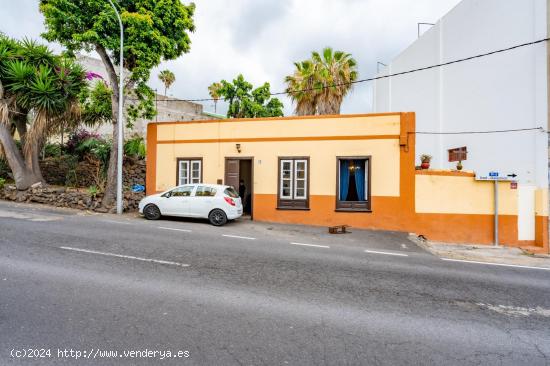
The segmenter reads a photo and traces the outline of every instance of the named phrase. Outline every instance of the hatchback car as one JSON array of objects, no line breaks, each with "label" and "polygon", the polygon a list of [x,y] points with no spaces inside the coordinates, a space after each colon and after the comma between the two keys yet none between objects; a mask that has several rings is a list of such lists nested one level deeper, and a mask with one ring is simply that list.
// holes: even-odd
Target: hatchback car
[{"label": "hatchback car", "polygon": [[208,219],[211,224],[217,226],[223,225],[229,220],[237,219],[242,216],[243,210],[242,202],[236,190],[232,187],[223,185],[205,184],[189,184],[176,187],[165,192],[148,196],[141,200],[139,204],[139,212],[147,219],[152,220],[156,220],[164,216],[172,216]]}]

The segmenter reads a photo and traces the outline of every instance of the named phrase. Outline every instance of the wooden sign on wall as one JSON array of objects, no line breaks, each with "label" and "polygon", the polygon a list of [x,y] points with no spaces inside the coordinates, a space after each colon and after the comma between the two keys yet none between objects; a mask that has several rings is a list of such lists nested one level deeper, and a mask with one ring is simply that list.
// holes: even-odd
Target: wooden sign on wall
[{"label": "wooden sign on wall", "polygon": [[454,162],[463,161],[467,160],[467,147],[461,147],[459,148],[450,149],[448,150],[449,158],[449,162]]}]

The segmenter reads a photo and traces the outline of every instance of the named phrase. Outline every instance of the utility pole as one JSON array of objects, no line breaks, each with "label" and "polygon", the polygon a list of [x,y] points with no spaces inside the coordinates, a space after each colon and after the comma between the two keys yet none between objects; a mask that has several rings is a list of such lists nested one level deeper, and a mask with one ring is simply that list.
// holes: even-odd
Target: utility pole
[{"label": "utility pole", "polygon": [[123,191],[122,186],[123,182],[122,178],[123,172],[122,173],[123,165],[123,100],[124,102],[123,93],[124,93],[123,86],[124,79],[123,76],[123,59],[124,36],[122,20],[118,11],[111,0],[108,0],[114,10],[119,22],[120,32],[119,81],[119,86],[118,105],[119,109],[118,114],[118,139],[117,162],[117,197],[116,210],[118,215],[121,215],[123,211],[123,204],[122,206],[123,198]]}]

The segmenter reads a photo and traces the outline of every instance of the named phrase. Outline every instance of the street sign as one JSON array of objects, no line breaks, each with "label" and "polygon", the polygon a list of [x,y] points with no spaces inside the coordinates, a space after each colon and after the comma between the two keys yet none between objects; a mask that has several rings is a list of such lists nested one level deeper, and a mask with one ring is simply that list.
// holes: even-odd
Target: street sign
[{"label": "street sign", "polygon": [[494,171],[490,171],[492,172],[484,173],[476,173],[476,175],[475,179],[479,181],[516,181],[517,174],[513,173],[505,173]]},{"label": "street sign", "polygon": [[498,182],[504,182],[508,181],[511,182],[511,189],[517,189],[517,184],[516,180],[517,174],[513,173],[504,173],[496,171],[491,171],[485,174],[480,174],[476,173],[475,179],[478,181],[490,181],[494,182],[494,245],[497,246],[499,245],[499,233],[498,229],[499,225],[499,212],[498,205],[499,201],[498,186]]}]

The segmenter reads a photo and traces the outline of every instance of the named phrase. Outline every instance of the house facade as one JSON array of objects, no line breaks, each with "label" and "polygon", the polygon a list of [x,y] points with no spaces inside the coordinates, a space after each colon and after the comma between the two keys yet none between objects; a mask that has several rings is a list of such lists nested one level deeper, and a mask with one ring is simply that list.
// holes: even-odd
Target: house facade
[{"label": "house facade", "polygon": [[[436,170],[416,171],[416,133],[414,113],[383,113],[385,114],[239,119],[158,123],[148,124],[147,194],[163,192],[177,185],[192,183],[221,183],[237,186],[242,179],[249,193],[252,218],[259,221],[326,226],[347,225],[358,228],[412,232],[439,241],[490,244],[493,239],[493,204],[492,183],[475,181],[473,173]],[[547,190],[537,190],[537,211],[533,213],[533,229],[538,235],[531,240],[521,240],[518,234],[518,191],[511,188],[509,183],[500,183],[499,214],[501,243],[518,246],[536,246],[543,250],[548,248],[547,206],[543,204],[547,198]]]},{"label": "house facade", "polygon": [[[374,89],[374,113],[381,113],[396,110],[414,110],[417,118],[417,155],[428,154],[433,156],[432,169],[455,169],[457,162],[449,162],[448,149],[467,147],[467,160],[462,162],[464,169],[480,174],[491,172],[518,175],[519,239],[534,240],[536,235],[533,223],[537,190],[548,188],[548,116],[549,112],[548,73],[548,42],[542,42],[446,66],[375,81]],[[549,36],[549,0],[464,0],[387,65],[378,76],[389,75],[448,62],[545,39]],[[488,133],[466,133],[477,131]]]}]

